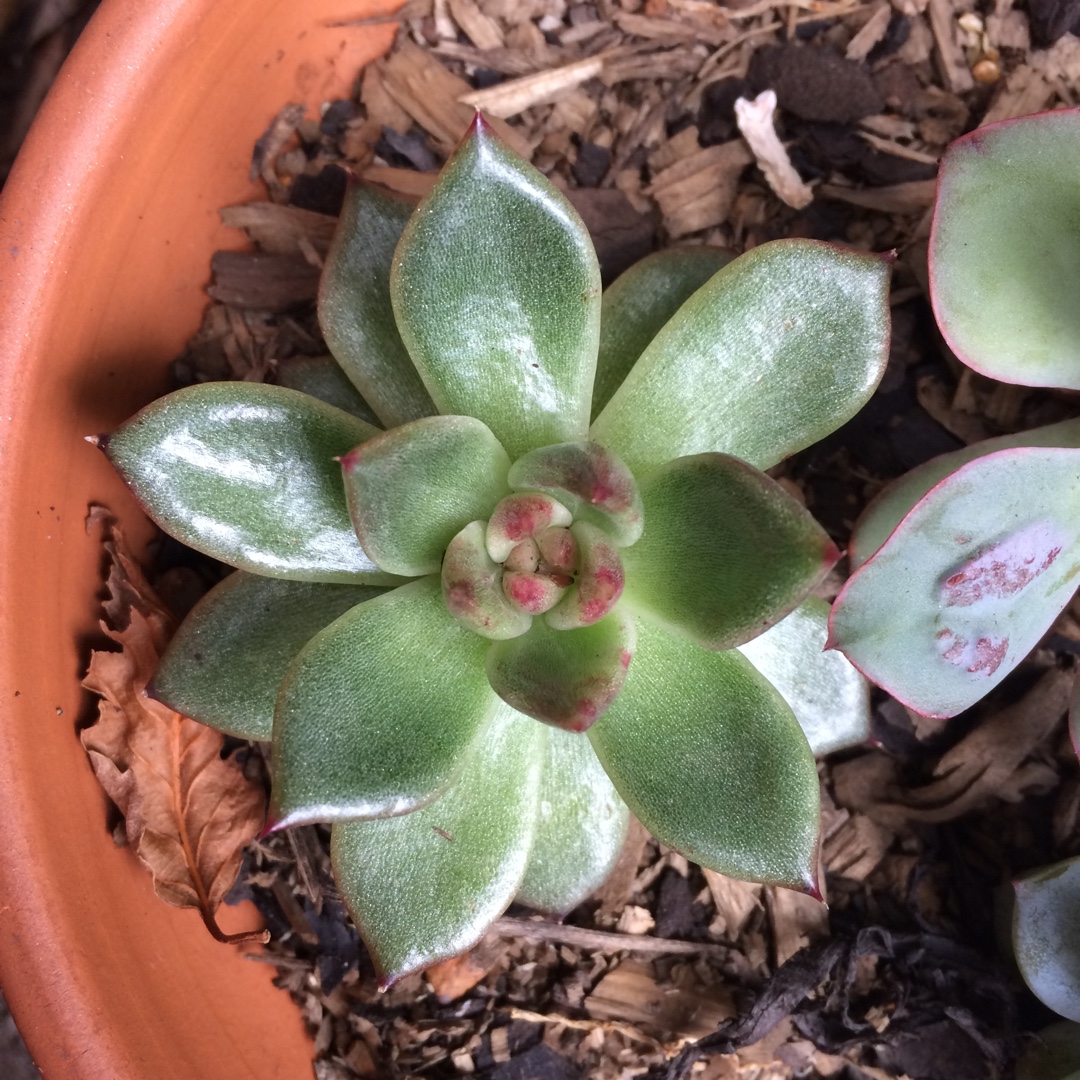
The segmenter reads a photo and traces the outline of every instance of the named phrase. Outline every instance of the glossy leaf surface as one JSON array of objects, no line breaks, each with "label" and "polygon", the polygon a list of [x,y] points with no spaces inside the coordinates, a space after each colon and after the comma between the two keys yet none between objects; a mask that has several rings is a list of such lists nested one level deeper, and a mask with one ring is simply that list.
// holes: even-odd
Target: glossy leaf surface
[{"label": "glossy leaf surface", "polygon": [[1014,882],[1013,945],[1018,966],[1029,987],[1047,1006],[1068,1019],[1080,1022],[1080,922],[1076,919],[1080,906],[1080,860],[1075,858],[1039,870]]},{"label": "glossy leaf surface", "polygon": [[428,807],[395,819],[335,824],[332,835],[332,856],[336,875],[353,918],[373,958],[384,987],[406,974],[458,953],[474,944],[509,904],[524,873],[533,833],[544,732],[540,725],[502,706],[462,775],[448,793]]},{"label": "glossy leaf surface", "polygon": [[819,788],[813,756],[794,715],[778,693],[738,651],[710,652],[640,619],[638,648],[621,695],[586,735],[624,801],[655,837],[704,866],[739,879],[776,883],[807,891],[814,890],[819,827]]},{"label": "glossy leaf surface", "polygon": [[535,832],[526,871],[514,899],[537,909],[558,914],[569,912],[601,885],[618,858],[628,826],[629,811],[614,788],[586,737],[546,726],[546,744],[538,794]]},{"label": "glossy leaf surface", "polygon": [[949,717],[967,708],[1000,682],[1037,643],[1075,591],[1080,570],[1080,450],[1061,448],[1023,448],[1000,451],[974,460],[948,476],[917,504],[873,557],[849,581],[835,603],[830,624],[830,645],[841,648],[860,670],[907,705],[928,716]]},{"label": "glossy leaf surface", "polygon": [[392,584],[399,580],[381,571],[362,550],[350,522],[335,458],[377,433],[369,424],[305,394],[275,386],[235,382],[202,384],[161,397],[119,428],[104,444],[107,455],[159,526],[187,545],[237,567],[269,576],[315,581]]},{"label": "glossy leaf surface", "polygon": [[763,470],[825,436],[856,413],[869,398],[884,371],[889,344],[888,261],[805,239],[762,244],[724,267],[697,291],[655,337],[591,428],[590,436],[620,457],[641,483],[647,470],[678,457],[714,451],[732,454]]},{"label": "glossy leaf surface", "polygon": [[773,480],[739,460],[724,454],[704,454],[675,460],[652,472],[641,485],[646,525],[641,541],[622,552],[626,575],[625,601],[635,609],[705,648],[720,650],[743,643],[791,611],[835,562],[840,552],[806,509]]},{"label": "glossy leaf surface", "polygon": [[870,735],[870,689],[867,680],[837,651],[824,652],[827,638],[829,603],[810,596],[802,604],[769,630],[737,648],[781,694],[792,709],[816,756],[863,743]]},{"label": "glossy leaf surface", "polygon": [[270,740],[278,687],[295,655],[315,634],[355,606],[386,592],[384,588],[289,581],[236,571],[203,597],[172,637],[154,676],[154,693],[174,710],[235,736],[255,740]]},{"label": "glossy leaf surface", "polygon": [[385,426],[391,427],[435,413],[436,409],[401,340],[391,303],[390,276],[393,253],[414,207],[408,202],[359,183],[350,187],[320,281],[319,320],[328,347]]},{"label": "glossy leaf surface", "polygon": [[600,278],[593,245],[578,215],[557,189],[495,138],[480,116],[405,230],[394,259],[390,288],[401,336],[441,413],[471,415],[484,421],[514,459],[535,447],[582,438],[586,433],[599,330]]},{"label": "glossy leaf surface", "polygon": [[272,819],[279,825],[405,814],[441,795],[454,780],[483,736],[496,701],[484,675],[483,660],[487,642],[457,622],[446,609],[437,577],[430,577],[402,586],[351,610],[315,636],[294,660],[280,688],[274,725]]},{"label": "glossy leaf surface", "polygon": [[349,511],[362,546],[379,567],[391,573],[414,577],[438,572],[448,543],[470,522],[488,515],[506,489],[506,477],[511,463],[505,451],[484,423],[467,416],[434,416],[403,425],[369,439],[343,458],[341,464]]},{"label": "glossy leaf surface", "polygon": [[622,688],[635,649],[636,634],[632,621],[616,611],[591,626],[570,630],[553,630],[541,619],[536,619],[528,633],[510,640],[494,642],[488,651],[486,662],[488,677],[492,687],[503,700],[522,713],[573,732],[583,732],[608,708]]},{"label": "glossy leaf surface", "polygon": [[518,459],[511,468],[508,481],[513,488],[548,492],[568,508],[576,519],[586,521],[604,530],[621,546],[632,544],[640,537],[643,526],[641,498],[635,480],[623,463],[598,443],[584,441],[543,447]]},{"label": "glossy leaf surface", "polygon": [[333,357],[328,355],[319,357],[297,356],[278,361],[276,379],[278,385],[311,395],[326,403],[350,413],[376,427],[381,426],[379,419]]},{"label": "glossy leaf surface", "polygon": [[856,569],[878,550],[907,513],[935,486],[948,475],[970,461],[1001,450],[1028,446],[1080,448],[1080,419],[1073,419],[1014,434],[988,439],[936,457],[916,467],[885,487],[867,507],[856,523],[848,550],[852,568]]},{"label": "glossy leaf surface", "polygon": [[736,257],[736,253],[725,249],[698,246],[669,248],[646,256],[621,274],[603,293],[601,307],[601,332],[592,404],[592,418],[597,417],[649,343],[689,297],[720,269]]},{"label": "glossy leaf surface", "polygon": [[1026,385],[1080,388],[1080,246],[1076,243],[1080,209],[1080,110],[1071,109],[987,125],[952,143],[942,160],[930,245],[931,293],[937,321],[952,348],[965,363],[992,378]]}]

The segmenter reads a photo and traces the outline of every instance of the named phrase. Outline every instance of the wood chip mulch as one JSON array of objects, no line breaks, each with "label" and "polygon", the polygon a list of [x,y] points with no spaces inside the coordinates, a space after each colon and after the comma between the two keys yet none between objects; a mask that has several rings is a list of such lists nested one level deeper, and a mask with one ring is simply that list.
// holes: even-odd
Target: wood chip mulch
[{"label": "wood chip mulch", "polygon": [[[366,180],[419,197],[481,106],[513,145],[569,194],[595,236],[606,282],[647,251],[675,241],[747,248],[780,236],[818,237],[871,251],[895,248],[893,357],[879,395],[847,428],[774,471],[843,544],[861,507],[888,480],[938,452],[1074,414],[1072,396],[994,384],[961,367],[936,336],[926,299],[925,253],[937,160],[950,140],[981,123],[1078,102],[1080,0],[972,3],[961,0],[756,0],[720,6],[707,0],[409,0],[393,52],[362,72],[354,99],[332,102],[318,118],[286,103],[255,149],[252,174],[265,180],[268,200],[222,212],[253,241],[250,252],[217,254],[204,327],[175,367],[178,384],[217,378],[272,379],[291,358],[325,353],[312,311],[317,278],[344,190],[343,164]],[[315,1038],[316,1078],[480,1076],[503,1080],[639,1077],[768,1080],[810,1077],[960,1080],[1010,1076],[1017,1055],[1053,1016],[1028,994],[998,949],[996,904],[1012,874],[1080,851],[1080,773],[1062,723],[1080,639],[1080,609],[1068,609],[1032,658],[985,703],[952,721],[927,721],[877,692],[873,745],[820,764],[829,909],[786,890],[743,884],[692,865],[634,828],[610,881],[561,924],[514,907],[473,951],[382,993],[329,874],[326,829],[300,828],[253,846],[234,896],[255,899],[274,936],[253,962],[273,964]],[[741,137],[734,101],[775,90],[780,143],[764,149]]]}]

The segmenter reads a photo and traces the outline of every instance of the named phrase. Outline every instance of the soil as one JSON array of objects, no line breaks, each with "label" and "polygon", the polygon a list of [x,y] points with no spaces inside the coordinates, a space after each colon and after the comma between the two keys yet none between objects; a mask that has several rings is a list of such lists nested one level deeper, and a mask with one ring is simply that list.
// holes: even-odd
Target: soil
[{"label": "soil", "polygon": [[[773,470],[843,545],[861,508],[890,479],[944,450],[1076,414],[1072,396],[992,383],[961,367],[937,336],[927,302],[925,254],[937,161],[949,140],[987,121],[1078,103],[1080,3],[943,0],[764,0],[719,8],[706,0],[409,0],[393,53],[363,72],[355,96],[312,117],[287,104],[253,151],[252,173],[266,181],[267,201],[223,212],[253,240],[252,252],[216,255],[204,328],[173,367],[178,385],[214,378],[274,379],[291,357],[325,353],[312,311],[315,283],[343,191],[342,162],[363,178],[418,197],[479,106],[507,123],[506,136],[574,200],[596,239],[606,282],[646,252],[673,242],[718,244],[743,250],[778,236],[805,236],[898,255],[893,282],[894,336],[889,370],[873,402],[840,432]],[[252,846],[231,899],[254,899],[273,936],[251,962],[272,963],[315,1037],[317,1079],[476,1075],[498,1080],[647,1077],[971,1080],[1012,1075],[1017,1057],[1054,1016],[1026,990],[999,944],[1008,880],[1023,870],[1080,852],[1080,771],[1064,730],[1064,705],[1080,643],[1080,609],[1068,608],[1030,658],[987,700],[951,721],[926,720],[875,690],[872,744],[821,762],[828,909],[788,891],[747,885],[701,870],[634,827],[617,868],[600,892],[559,923],[513,907],[473,952],[378,994],[371,966],[329,874],[326,829],[301,827]],[[776,193],[738,134],[733,102],[769,88],[777,92],[777,130],[812,200],[798,209],[799,189]],[[159,582],[178,608],[188,606],[221,572],[164,540],[159,551]],[[844,578],[841,564],[822,595],[833,596]]]}]

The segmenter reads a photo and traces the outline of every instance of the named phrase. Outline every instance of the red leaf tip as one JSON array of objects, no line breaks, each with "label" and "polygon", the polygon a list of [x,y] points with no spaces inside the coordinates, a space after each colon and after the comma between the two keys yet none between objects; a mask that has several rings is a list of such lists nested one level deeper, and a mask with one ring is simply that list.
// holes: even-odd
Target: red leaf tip
[{"label": "red leaf tip", "polygon": [[475,113],[473,120],[467,132],[467,136],[478,137],[489,137],[494,134],[493,129],[481,110],[477,109]]},{"label": "red leaf tip", "polygon": [[261,841],[286,827],[287,823],[272,814],[267,819],[262,829],[256,838]]}]

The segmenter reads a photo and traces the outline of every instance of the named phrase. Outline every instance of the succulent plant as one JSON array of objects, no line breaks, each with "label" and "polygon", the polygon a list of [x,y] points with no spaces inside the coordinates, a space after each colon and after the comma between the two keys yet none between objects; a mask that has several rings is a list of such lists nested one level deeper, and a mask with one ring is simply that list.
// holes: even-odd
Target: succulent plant
[{"label": "succulent plant", "polygon": [[[934,459],[885,489],[857,523],[849,552],[855,572],[832,608],[830,641],[872,680],[921,714],[947,718],[972,705],[999,683],[1034,647],[1073,596],[1080,578],[1080,420],[1070,420],[1032,431],[992,439]],[[979,372],[1007,382],[1033,386],[1080,388],[1080,275],[1076,239],[1080,197],[1075,180],[1080,164],[1080,110],[1067,110],[988,125],[954,142],[942,160],[929,249],[931,296],[937,323],[958,357]]]},{"label": "succulent plant", "polygon": [[[888,345],[887,260],[810,241],[768,243],[739,258],[707,249],[660,253],[627,272],[602,298],[596,256],[581,220],[556,188],[499,142],[480,117],[417,209],[362,185],[351,188],[320,287],[320,320],[337,364],[312,362],[289,372],[293,388],[242,383],[203,384],[162,397],[101,442],[109,457],[162,529],[238,569],[204,598],[178,632],[155,677],[154,692],[177,710],[236,735],[273,742],[271,829],[306,822],[332,822],[332,857],[343,893],[385,983],[471,945],[514,898],[544,910],[566,912],[598,885],[616,859],[631,809],[660,840],[722,873],[817,891],[818,783],[811,749],[789,703],[757,668],[771,673],[823,748],[837,733],[813,728],[846,700],[856,739],[864,732],[866,684],[839,656],[824,656],[825,604],[806,597],[839,553],[801,504],[761,471],[831,431],[859,410],[882,374]],[[368,406],[386,431],[351,414]]]}]

